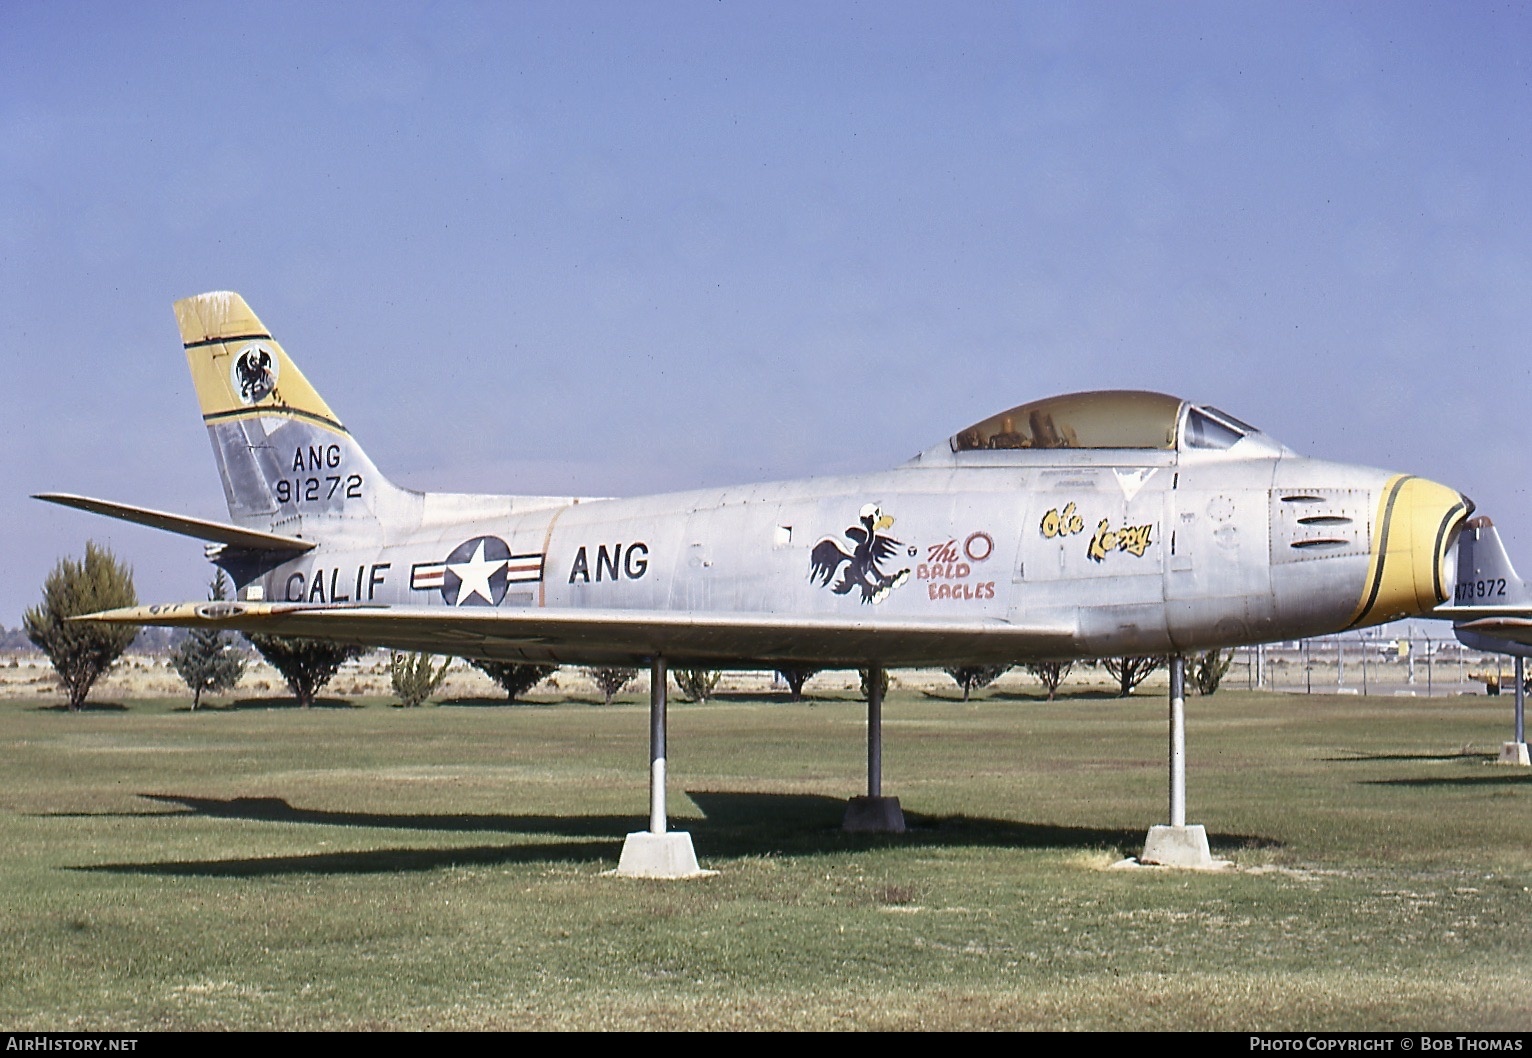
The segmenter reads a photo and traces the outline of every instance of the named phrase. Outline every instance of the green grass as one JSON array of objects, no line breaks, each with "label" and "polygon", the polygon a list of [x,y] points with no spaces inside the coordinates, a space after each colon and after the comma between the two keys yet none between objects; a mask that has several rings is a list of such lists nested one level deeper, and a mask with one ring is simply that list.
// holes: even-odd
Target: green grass
[{"label": "green grass", "polygon": [[0,1019],[9,1029],[260,1028],[1003,1028],[1532,1029],[1532,775],[1487,764],[1510,728],[1504,701],[1225,694],[1189,701],[1189,816],[1240,869],[1222,874],[1110,870],[1165,813],[1165,708],[1159,697],[1046,703],[1004,694],[967,703],[896,691],[885,708],[885,782],[917,828],[903,838],[849,837],[836,830],[844,797],[861,792],[865,753],[862,703],[743,700],[671,707],[671,809],[717,877],[686,883],[609,878],[625,832],[646,826],[647,715],[643,705],[394,709],[379,701],[311,710],[244,708],[188,713],[182,701],[145,701],[74,716],[30,702],[0,703],[0,893]]}]

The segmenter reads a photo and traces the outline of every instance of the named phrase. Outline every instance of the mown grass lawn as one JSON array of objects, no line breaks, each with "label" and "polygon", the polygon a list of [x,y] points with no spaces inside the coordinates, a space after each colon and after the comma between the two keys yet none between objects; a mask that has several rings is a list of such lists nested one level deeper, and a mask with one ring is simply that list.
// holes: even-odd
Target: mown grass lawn
[{"label": "mown grass lawn", "polygon": [[903,837],[848,837],[837,830],[843,799],[862,790],[863,703],[833,697],[798,705],[759,697],[671,707],[670,754],[673,821],[693,833],[700,860],[721,874],[699,882],[640,882],[610,877],[625,832],[646,826],[647,716],[644,705],[439,706],[407,711],[369,700],[305,711],[259,704],[187,713],[184,701],[133,701],[72,716],[38,702],[0,702],[0,893],[0,1022],[12,1029],[255,1028],[1005,1028],[1532,1029],[1532,774],[1489,764],[1510,726],[1505,700],[1314,697],[1229,692],[1189,702],[1190,814],[1238,869],[1220,874],[1112,869],[1165,814],[1165,709],[1160,697],[1043,702],[1002,693],[968,703],[903,690],[885,705],[885,790],[900,797],[915,829]]}]

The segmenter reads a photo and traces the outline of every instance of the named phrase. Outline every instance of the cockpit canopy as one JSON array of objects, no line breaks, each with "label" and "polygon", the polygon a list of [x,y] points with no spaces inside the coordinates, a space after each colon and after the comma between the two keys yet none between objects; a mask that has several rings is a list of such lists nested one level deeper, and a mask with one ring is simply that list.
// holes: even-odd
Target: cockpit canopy
[{"label": "cockpit canopy", "polygon": [[1051,449],[1127,449],[1172,451],[1180,448],[1225,449],[1260,431],[1215,408],[1190,404],[1176,397],[1148,391],[1111,390],[1062,395],[1026,403],[991,417],[951,437],[950,446],[954,453],[984,450]]}]

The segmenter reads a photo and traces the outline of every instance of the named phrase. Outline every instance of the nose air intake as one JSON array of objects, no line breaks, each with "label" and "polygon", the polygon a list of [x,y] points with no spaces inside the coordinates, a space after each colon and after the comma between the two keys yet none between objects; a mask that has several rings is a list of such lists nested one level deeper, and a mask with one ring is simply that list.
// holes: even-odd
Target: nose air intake
[{"label": "nose air intake", "polygon": [[1363,590],[1348,627],[1370,625],[1425,613],[1447,600],[1452,582],[1446,567],[1448,553],[1465,519],[1471,514],[1474,505],[1455,490],[1423,478],[1398,474],[1384,485],[1373,530],[1368,571]]}]

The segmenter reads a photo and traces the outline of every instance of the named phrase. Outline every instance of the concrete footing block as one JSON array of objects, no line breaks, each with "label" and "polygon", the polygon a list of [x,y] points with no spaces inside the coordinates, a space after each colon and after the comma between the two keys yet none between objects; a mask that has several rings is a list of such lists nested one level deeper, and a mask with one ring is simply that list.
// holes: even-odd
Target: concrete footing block
[{"label": "concrete footing block", "polygon": [[844,832],[861,833],[903,833],[907,830],[898,797],[880,797],[860,796],[849,799],[841,827]]},{"label": "concrete footing block", "polygon": [[1525,767],[1532,766],[1532,760],[1529,756],[1528,744],[1524,742],[1505,742],[1502,747],[1498,760],[1498,764]]},{"label": "concrete footing block", "polygon": [[657,834],[649,831],[628,833],[625,840],[616,875],[622,877],[662,879],[685,879],[712,876],[719,872],[701,870],[698,864],[690,834],[686,832],[672,831]]},{"label": "concrete footing block", "polygon": [[1210,869],[1218,866],[1212,858],[1204,826],[1200,825],[1174,826],[1168,825],[1155,825],[1150,828],[1140,860],[1141,863],[1173,867]]}]

